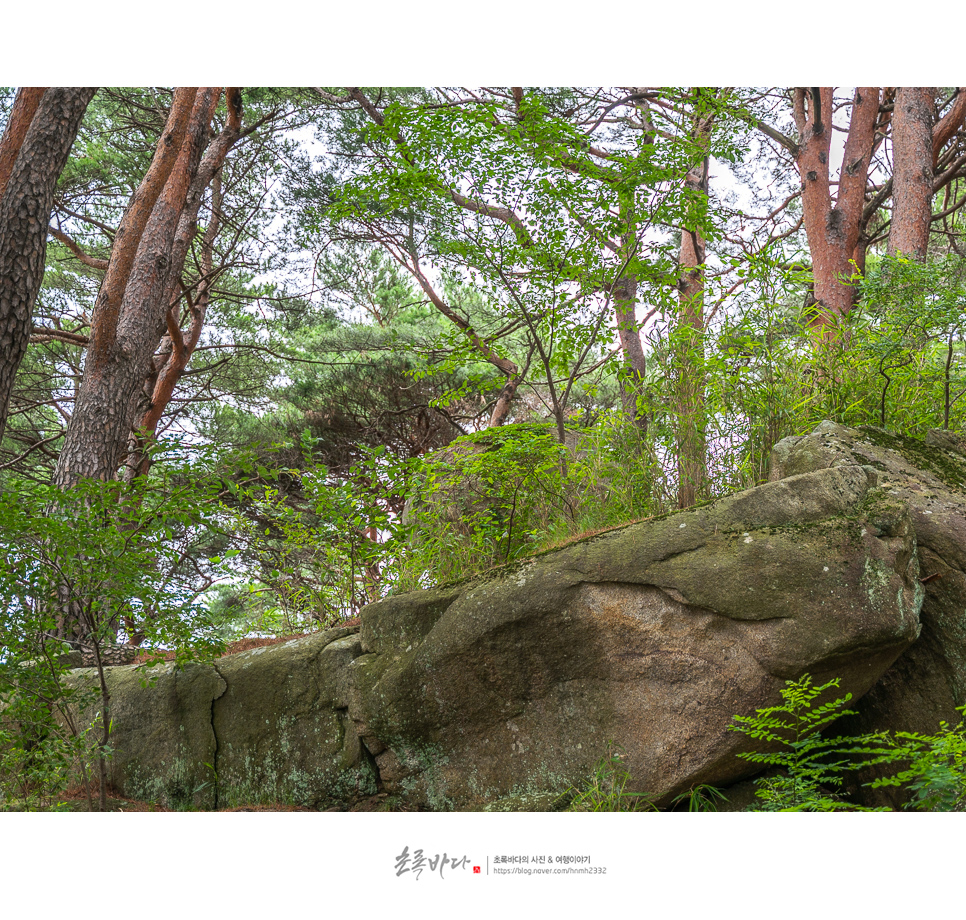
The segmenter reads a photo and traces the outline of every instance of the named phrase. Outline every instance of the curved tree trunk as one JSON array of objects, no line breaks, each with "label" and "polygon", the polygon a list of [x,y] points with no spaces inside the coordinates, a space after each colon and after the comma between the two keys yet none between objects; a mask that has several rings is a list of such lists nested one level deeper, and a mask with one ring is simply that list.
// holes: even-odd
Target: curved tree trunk
[{"label": "curved tree trunk", "polygon": [[[172,249],[172,264],[179,268],[171,273],[164,301],[169,305],[165,318],[166,332],[151,362],[141,397],[135,411],[135,429],[130,433],[125,478],[129,481],[138,475],[147,475],[151,462],[148,447],[155,437],[161,419],[200,341],[210,300],[214,269],[213,247],[221,227],[221,208],[223,196],[220,175],[227,155],[240,136],[241,122],[241,99],[238,89],[228,89],[229,117],[225,128],[207,149],[190,188]],[[212,186],[211,217],[201,243],[201,276],[194,294],[182,288],[181,270],[196,234],[198,217],[205,191]],[[187,323],[182,329],[181,308],[182,294],[187,304]]]},{"label": "curved tree trunk", "polygon": [[[179,90],[153,161],[122,222],[123,238],[120,231],[92,318],[92,330],[83,379],[54,476],[55,484],[67,488],[84,478],[108,480],[114,476],[121,463],[138,407],[137,394],[151,370],[152,360],[166,329],[170,305],[169,294],[180,277],[187,248],[178,245],[178,232],[209,136],[209,128],[221,89]],[[185,111],[190,106],[185,128]]]}]

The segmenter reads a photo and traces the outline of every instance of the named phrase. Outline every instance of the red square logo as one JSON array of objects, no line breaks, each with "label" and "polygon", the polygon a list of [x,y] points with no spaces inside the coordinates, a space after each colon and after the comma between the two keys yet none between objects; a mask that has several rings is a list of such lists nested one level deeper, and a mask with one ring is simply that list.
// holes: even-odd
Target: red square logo
[{"label": "red square logo", "polygon": [[474,866],[473,869],[474,874],[480,874],[481,870],[481,866]]}]

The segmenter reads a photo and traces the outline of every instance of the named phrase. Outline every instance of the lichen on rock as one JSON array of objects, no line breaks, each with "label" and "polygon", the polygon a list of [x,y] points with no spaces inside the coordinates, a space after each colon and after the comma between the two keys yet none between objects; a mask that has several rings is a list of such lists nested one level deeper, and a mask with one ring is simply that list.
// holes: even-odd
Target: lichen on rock
[{"label": "lichen on rock", "polygon": [[315,807],[338,806],[378,791],[414,807],[447,810],[550,808],[568,788],[579,787],[615,743],[622,748],[632,790],[663,806],[698,784],[728,785],[755,773],[756,766],[737,756],[755,742],[727,729],[733,718],[776,703],[784,683],[808,673],[817,684],[837,677],[857,712],[852,728],[934,732],[940,719],[955,721],[966,696],[966,460],[949,437],[918,442],[875,429],[848,429],[827,421],[807,436],[786,439],[775,446],[769,483],[684,511],[613,529],[462,582],[386,598],[363,609],[360,629],[333,630],[178,671],[164,665],[146,688],[133,668],[111,668],[108,676],[115,710],[113,779],[121,791],[206,807],[274,800]]}]

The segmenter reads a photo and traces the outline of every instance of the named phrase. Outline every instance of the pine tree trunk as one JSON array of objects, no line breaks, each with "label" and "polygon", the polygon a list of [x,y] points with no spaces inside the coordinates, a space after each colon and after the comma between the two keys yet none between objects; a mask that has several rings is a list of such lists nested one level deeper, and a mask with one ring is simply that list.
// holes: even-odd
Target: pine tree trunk
[{"label": "pine tree trunk", "polygon": [[[160,162],[168,174],[162,188],[153,195],[153,205],[133,201],[121,223],[134,225],[124,243],[137,243],[120,251],[117,242],[96,303],[84,375],[54,475],[55,484],[66,488],[83,479],[112,479],[123,458],[139,405],[138,394],[151,370],[152,359],[164,333],[169,306],[168,294],[182,271],[185,250],[175,246],[181,218],[208,139],[209,125],[221,92],[211,87],[197,91],[175,162],[168,169],[169,148],[163,136],[146,179],[151,178]],[[176,98],[165,134],[178,133],[183,112]],[[135,253],[129,268],[119,260],[133,248]],[[128,222],[129,216],[136,213],[139,220]]]},{"label": "pine tree trunk", "polygon": [[875,136],[880,94],[877,87],[858,87],[855,92],[836,197],[833,205],[829,158],[831,145],[833,87],[815,87],[796,91],[795,118],[801,139],[796,161],[802,180],[803,218],[811,256],[817,310],[811,321],[824,340],[834,338],[834,325],[852,309],[856,291],[849,281],[854,272],[853,260],[859,247],[866,183]]},{"label": "pine tree trunk", "polygon": [[33,323],[33,309],[44,275],[47,234],[57,181],[65,165],[85,111],[95,92],[94,88],[48,88],[38,99],[37,90],[20,90],[0,148],[0,439],[3,435],[16,373],[27,347]]},{"label": "pine tree trunk", "polygon": [[920,262],[924,261],[927,252],[932,211],[933,181],[933,128],[934,88],[930,87],[898,88],[893,118],[893,200],[892,219],[888,243],[888,254],[894,256],[899,254]]}]

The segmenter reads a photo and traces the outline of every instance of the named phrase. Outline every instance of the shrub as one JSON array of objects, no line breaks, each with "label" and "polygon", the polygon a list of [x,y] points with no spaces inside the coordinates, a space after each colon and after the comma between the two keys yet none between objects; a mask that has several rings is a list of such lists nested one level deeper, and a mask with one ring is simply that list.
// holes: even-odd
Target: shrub
[{"label": "shrub", "polygon": [[779,705],[758,710],[754,716],[735,716],[730,727],[770,746],[770,750],[737,755],[752,762],[780,769],[778,774],[757,780],[758,811],[880,811],[888,808],[870,809],[851,803],[840,792],[843,774],[878,765],[894,765],[900,768],[890,776],[881,777],[867,784],[870,788],[903,787],[910,793],[905,808],[922,811],[961,811],[966,809],[966,706],[959,709],[965,718],[952,728],[944,721],[933,736],[899,731],[823,739],[820,732],[840,716],[855,714],[844,708],[851,694],[815,705],[823,693],[840,685],[837,678],[819,687],[812,686],[809,674],[796,681],[787,681]]},{"label": "shrub", "polygon": [[820,731],[839,717],[855,713],[844,708],[852,694],[815,705],[825,692],[840,685],[840,679],[834,679],[818,687],[812,686],[810,676],[806,674],[797,681],[787,681],[781,692],[782,704],[757,710],[754,716],[735,716],[729,728],[770,746],[769,751],[740,753],[738,756],[751,762],[778,768],[782,771],[779,775],[758,779],[756,795],[761,803],[755,811],[813,811],[868,810],[844,800],[838,791],[842,784],[841,773],[857,767],[849,758],[846,749],[852,746],[849,740],[841,737],[824,739]]},{"label": "shrub", "polygon": [[579,533],[621,523],[665,508],[654,503],[652,481],[657,462],[642,455],[642,445],[617,419],[606,416],[593,428],[568,430],[567,445],[560,444],[555,428],[547,423],[515,423],[457,439],[443,451],[425,459],[414,479],[404,521],[408,530],[408,544],[398,563],[400,590],[461,579],[544,548]]}]

